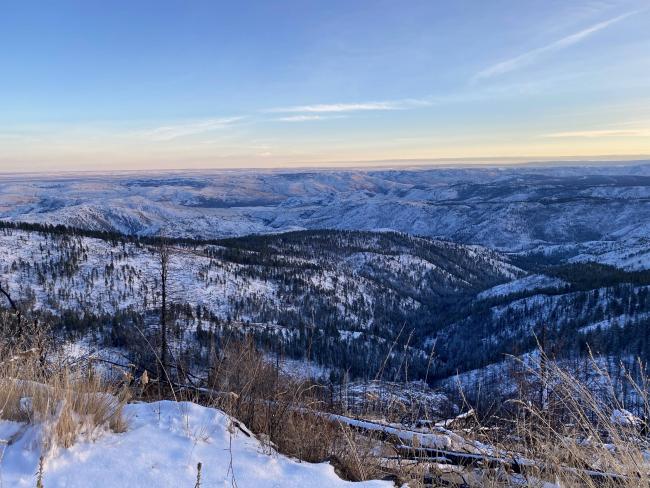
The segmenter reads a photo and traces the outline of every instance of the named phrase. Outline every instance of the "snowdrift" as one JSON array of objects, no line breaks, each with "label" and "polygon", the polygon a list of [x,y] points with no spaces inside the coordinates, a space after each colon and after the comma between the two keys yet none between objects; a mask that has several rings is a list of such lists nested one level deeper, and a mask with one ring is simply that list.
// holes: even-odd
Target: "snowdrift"
[{"label": "snowdrift", "polygon": [[[94,442],[80,441],[68,449],[60,449],[45,459],[43,483],[46,488],[113,488],[117,487],[142,488],[191,488],[195,486],[198,462],[202,464],[201,487],[247,487],[262,488],[293,487],[334,488],[338,487],[385,488],[394,486],[391,482],[379,481],[352,483],[340,479],[331,465],[327,463],[318,464],[302,463],[278,454],[232,423],[230,417],[218,410],[186,402],[161,401],[155,403],[126,405],[125,414],[130,421],[129,429],[123,434],[106,433]],[[35,446],[38,426],[28,427],[20,423],[1,421],[0,426],[0,485],[4,486],[33,488],[36,476],[41,452]]]}]

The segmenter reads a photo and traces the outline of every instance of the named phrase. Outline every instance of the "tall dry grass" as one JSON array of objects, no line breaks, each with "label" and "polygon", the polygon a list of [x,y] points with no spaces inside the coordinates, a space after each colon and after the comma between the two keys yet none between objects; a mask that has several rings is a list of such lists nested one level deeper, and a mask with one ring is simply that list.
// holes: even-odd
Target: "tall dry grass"
[{"label": "tall dry grass", "polygon": [[[79,438],[93,438],[103,430],[122,431],[127,427],[122,410],[129,397],[129,390],[124,386],[108,381],[89,364],[79,364],[74,369],[55,355],[51,338],[44,327],[19,317],[21,324],[16,323],[17,318],[14,314],[4,313],[0,315],[0,364],[0,419],[16,421],[38,427],[42,451],[46,453],[58,446],[69,447]],[[20,334],[10,333],[19,330]]]},{"label": "tall dry grass", "polygon": [[[508,401],[499,414],[483,419],[484,423],[466,434],[468,439],[481,441],[485,447],[485,461],[463,470],[462,484],[474,487],[509,487],[513,486],[536,487],[625,487],[650,487],[650,442],[648,431],[647,417],[632,415],[616,394],[621,378],[614,381],[596,358],[591,358],[589,362],[593,380],[588,382],[542,353],[538,364],[526,366],[524,371],[525,381],[520,381],[518,397]],[[642,410],[647,413],[650,397],[645,376],[626,373],[624,379],[635,393],[637,406],[642,404]],[[432,469],[442,481],[450,478],[447,467]]]},{"label": "tall dry grass", "polygon": [[375,443],[342,423],[332,422],[327,415],[329,394],[324,386],[310,381],[292,378],[284,374],[257,349],[251,339],[228,341],[218,354],[214,354],[211,360],[208,387],[189,399],[221,409],[243,423],[257,435],[267,449],[274,450],[303,461],[312,462],[330,461],[342,477],[351,480],[364,480],[384,477],[387,473],[383,469],[374,451]]}]

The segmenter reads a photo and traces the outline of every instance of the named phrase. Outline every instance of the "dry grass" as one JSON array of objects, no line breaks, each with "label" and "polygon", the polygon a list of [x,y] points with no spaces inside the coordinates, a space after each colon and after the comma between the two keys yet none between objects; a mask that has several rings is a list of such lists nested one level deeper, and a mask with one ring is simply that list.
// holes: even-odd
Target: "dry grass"
[{"label": "dry grass", "polygon": [[[548,471],[565,486],[599,486],[608,485],[641,487],[650,485],[649,477],[650,467],[644,460],[649,445],[642,419],[636,418],[626,426],[614,413],[626,410],[614,393],[614,383],[608,374],[600,368],[595,359],[590,362],[603,388],[594,389],[586,385],[556,363],[545,358],[547,366],[543,374],[537,369],[534,374],[544,389],[544,401],[539,404],[521,401],[515,402],[519,413],[515,423],[515,430],[526,455],[534,459],[540,459]],[[648,390],[628,374],[625,379],[647,406]],[[610,479],[596,481],[595,477],[587,475],[587,468],[613,475]]]},{"label": "dry grass", "polygon": [[[228,342],[210,361],[210,375],[206,386],[191,393],[170,383],[168,399],[189,400],[219,408],[248,426],[262,440],[264,447],[309,462],[331,461],[342,477],[353,481],[392,477],[411,486],[506,487],[650,487],[650,445],[646,421],[650,406],[647,383],[644,377],[626,375],[627,389],[635,392],[636,406],[646,415],[624,424],[612,415],[626,407],[616,399],[614,382],[594,359],[591,365],[598,387],[580,380],[557,363],[543,356],[543,367],[529,368],[519,380],[519,397],[508,402],[500,412],[470,426],[457,427],[456,432],[469,441],[479,441],[486,446],[485,457],[471,466],[457,467],[440,464],[433,460],[388,459],[396,455],[388,438],[356,430],[333,420],[326,414],[332,411],[330,392],[321,385],[284,376],[249,340]],[[129,398],[129,388],[108,382],[89,366],[73,370],[46,357],[42,346],[48,342],[34,333],[29,340],[18,340],[14,336],[0,344],[0,418],[41,426],[44,453],[57,446],[69,446],[81,437],[91,438],[103,430],[123,431],[126,427],[122,409]],[[390,418],[392,413],[381,407],[381,417]],[[395,417],[404,418],[403,405]],[[367,417],[373,413],[369,406]]]},{"label": "dry grass", "polygon": [[100,375],[95,373],[90,365],[73,370],[64,364],[58,364],[45,348],[48,343],[41,330],[32,330],[27,339],[21,340],[15,339],[0,341],[0,418],[39,426],[42,449],[46,452],[58,446],[69,447],[80,437],[93,438],[102,430],[125,431],[126,423],[122,410],[129,397],[128,389],[105,381]]},{"label": "dry grass", "polygon": [[[644,462],[650,447],[638,426],[624,426],[612,420],[612,413],[625,407],[602,394],[609,389],[606,385],[596,392],[547,357],[543,374],[533,369],[527,372],[529,385],[521,388],[521,396],[508,404],[509,416],[489,417],[482,425],[474,420],[455,431],[469,441],[480,441],[489,447],[490,454],[501,459],[504,463],[481,462],[469,467],[442,466],[430,460],[386,460],[396,455],[389,440],[334,422],[325,413],[332,407],[328,402],[329,393],[320,385],[285,377],[249,342],[230,342],[212,362],[208,393],[190,399],[219,408],[243,422],[272,450],[310,462],[331,461],[345,479],[362,480],[393,477],[412,486],[539,487],[546,481],[564,487],[650,486],[647,480],[648,467]],[[637,384],[629,377],[631,387],[647,402],[645,383]],[[546,384],[542,404],[533,400],[540,384]],[[607,383],[607,375],[601,371],[601,383]],[[383,408],[381,413],[385,419],[391,415]]]},{"label": "dry grass", "polygon": [[208,398],[193,398],[198,401],[219,408],[247,425],[262,441],[266,448],[309,462],[330,461],[344,478],[352,480],[375,479],[386,475],[373,451],[375,443],[346,426],[332,421],[323,413],[327,411],[327,393],[323,387],[308,381],[297,380],[284,375],[260,353],[250,340],[229,342],[220,353],[212,359]]},{"label": "dry grass", "polygon": [[[511,415],[485,419],[490,428],[476,429],[473,438],[492,446],[494,455],[509,463],[500,467],[484,465],[481,469],[465,470],[465,482],[467,486],[484,486],[505,487],[514,486],[537,487],[546,486],[571,487],[650,487],[650,476],[648,426],[643,419],[634,416],[630,422],[622,422],[615,412],[625,411],[625,406],[616,398],[614,380],[601,368],[597,360],[592,358],[590,367],[597,382],[587,384],[543,354],[540,362],[545,366],[526,369],[527,385],[520,385],[520,397],[508,402],[507,408]],[[645,379],[626,374],[625,380],[647,412],[648,392]]]}]

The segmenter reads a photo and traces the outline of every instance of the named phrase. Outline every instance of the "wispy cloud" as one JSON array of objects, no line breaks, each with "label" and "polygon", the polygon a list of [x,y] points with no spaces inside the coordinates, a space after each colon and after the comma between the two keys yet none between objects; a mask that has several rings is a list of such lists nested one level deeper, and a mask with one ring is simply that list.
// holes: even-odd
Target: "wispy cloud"
[{"label": "wispy cloud", "polygon": [[287,122],[304,122],[324,120],[328,120],[345,118],[347,115],[336,115],[326,116],[314,114],[299,114],[297,115],[290,115],[273,119],[274,121]]},{"label": "wispy cloud", "polygon": [[559,132],[546,134],[542,137],[551,138],[592,138],[615,137],[650,137],[650,129],[613,129],[609,130],[597,130],[575,131]]},{"label": "wispy cloud", "polygon": [[304,105],[274,108],[266,110],[266,112],[273,113],[305,113],[309,114],[328,113],[340,113],[366,111],[377,111],[400,110],[430,105],[429,101],[425,99],[404,99],[400,100],[371,102],[349,103],[340,103],[322,104]]},{"label": "wispy cloud", "polygon": [[243,117],[230,117],[228,118],[214,118],[172,125],[163,126],[139,132],[139,135],[154,141],[166,141],[178,138],[212,131],[226,128],[243,119]]},{"label": "wispy cloud", "polygon": [[569,47],[582,41],[594,34],[638,12],[638,11],[629,12],[599,23],[555,41],[543,47],[537,48],[515,57],[495,64],[481,71],[475,75],[474,81],[485,79],[504,74],[516,70],[533,63],[545,55],[550,53],[559,51]]}]

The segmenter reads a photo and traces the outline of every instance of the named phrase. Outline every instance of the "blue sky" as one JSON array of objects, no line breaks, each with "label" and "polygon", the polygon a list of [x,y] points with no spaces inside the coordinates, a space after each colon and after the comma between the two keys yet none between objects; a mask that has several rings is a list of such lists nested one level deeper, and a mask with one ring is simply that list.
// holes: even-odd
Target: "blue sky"
[{"label": "blue sky", "polygon": [[527,0],[455,1],[278,1],[238,2],[198,1],[0,2],[0,171],[42,170],[255,167],[356,164],[360,161],[459,158],[546,159],[650,155],[650,2],[646,0],[538,1]]}]

